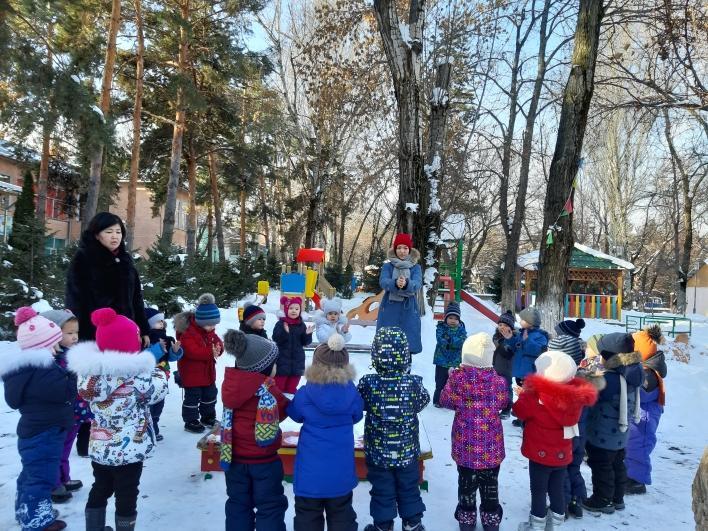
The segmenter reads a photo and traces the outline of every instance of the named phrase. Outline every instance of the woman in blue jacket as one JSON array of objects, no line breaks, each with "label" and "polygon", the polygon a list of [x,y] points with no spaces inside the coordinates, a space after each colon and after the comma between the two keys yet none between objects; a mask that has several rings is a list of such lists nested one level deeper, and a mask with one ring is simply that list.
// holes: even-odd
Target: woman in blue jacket
[{"label": "woman in blue jacket", "polygon": [[422,274],[421,267],[418,263],[420,256],[419,251],[413,248],[412,237],[408,234],[401,233],[396,235],[392,247],[388,253],[389,261],[383,264],[380,275],[380,286],[385,292],[378,311],[377,330],[383,327],[398,327],[402,329],[407,337],[411,355],[422,351],[420,318],[417,297],[417,293],[422,285]]},{"label": "woman in blue jacket", "polygon": [[298,390],[288,409],[288,415],[297,422],[303,423],[300,433],[294,471],[295,514],[294,531],[324,531],[325,525],[324,511],[326,515],[328,531],[357,531],[356,514],[352,506],[352,492],[357,483],[355,470],[353,425],[363,418],[363,401],[352,381],[355,376],[354,368],[350,364],[343,336],[334,333],[325,344],[319,345],[314,352],[312,365],[306,370],[307,383]]}]

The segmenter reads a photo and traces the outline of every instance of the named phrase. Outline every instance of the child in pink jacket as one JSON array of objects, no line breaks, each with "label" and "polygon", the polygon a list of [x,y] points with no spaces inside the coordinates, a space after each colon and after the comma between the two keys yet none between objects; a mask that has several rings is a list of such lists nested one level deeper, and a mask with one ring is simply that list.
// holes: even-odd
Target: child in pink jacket
[{"label": "child in pink jacket", "polygon": [[488,333],[478,333],[468,338],[463,345],[461,367],[452,370],[440,397],[440,406],[455,410],[455,417],[452,429],[452,456],[458,467],[458,503],[455,513],[461,531],[470,531],[475,529],[477,517],[476,492],[479,488],[481,498],[480,513],[484,531],[498,531],[503,512],[498,495],[498,481],[499,467],[505,456],[502,424],[498,412],[508,403],[509,397],[506,381],[493,368],[494,343]]}]

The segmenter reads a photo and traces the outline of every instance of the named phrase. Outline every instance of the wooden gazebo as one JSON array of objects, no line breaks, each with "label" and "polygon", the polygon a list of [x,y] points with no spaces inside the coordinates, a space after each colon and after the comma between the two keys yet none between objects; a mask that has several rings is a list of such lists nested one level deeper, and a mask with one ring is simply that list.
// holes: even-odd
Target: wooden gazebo
[{"label": "wooden gazebo", "polygon": [[[622,299],[622,291],[625,271],[631,271],[635,269],[634,265],[626,261],[576,243],[572,252],[565,298],[565,316],[572,317],[621,319]],[[538,274],[539,252],[534,251],[518,257],[516,274],[517,296],[517,309],[532,305],[535,301]]]}]

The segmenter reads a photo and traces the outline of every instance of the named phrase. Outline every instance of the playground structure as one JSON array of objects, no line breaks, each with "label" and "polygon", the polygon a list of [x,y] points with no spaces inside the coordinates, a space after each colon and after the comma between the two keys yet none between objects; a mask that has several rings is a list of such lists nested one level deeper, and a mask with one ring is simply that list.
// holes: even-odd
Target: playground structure
[{"label": "playground structure", "polygon": [[[565,298],[564,313],[567,317],[600,318],[622,320],[622,292],[624,280],[624,272],[635,270],[634,265],[619,258],[608,255],[580,244],[576,243],[572,252]],[[518,309],[533,305],[535,301],[536,284],[538,277],[538,250],[517,257],[516,283],[518,287],[516,304]]]},{"label": "playground structure", "polygon": [[325,250],[316,248],[300,248],[296,256],[297,270],[292,270],[286,265],[282,265],[281,280],[281,293],[286,296],[299,296],[303,298],[304,306],[307,307],[307,301],[311,300],[314,304],[316,309],[320,309],[321,297],[332,298],[336,296],[336,289],[324,278]]}]

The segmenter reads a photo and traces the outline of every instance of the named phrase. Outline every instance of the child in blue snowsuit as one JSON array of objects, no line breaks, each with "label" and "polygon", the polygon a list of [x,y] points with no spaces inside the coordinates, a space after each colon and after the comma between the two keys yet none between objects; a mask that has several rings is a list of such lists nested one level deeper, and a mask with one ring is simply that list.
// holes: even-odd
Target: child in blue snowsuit
[{"label": "child in blue snowsuit", "polygon": [[405,332],[397,327],[382,327],[376,333],[371,349],[372,365],[377,373],[364,375],[359,381],[358,388],[363,400],[366,413],[364,441],[366,460],[371,491],[370,512],[375,523],[367,525],[364,531],[391,531],[397,514],[402,517],[404,531],[425,531],[421,521],[425,508],[418,486],[418,461],[420,453],[418,414],[428,403],[430,398],[420,376],[410,375],[411,357]]},{"label": "child in blue snowsuit", "polygon": [[300,433],[294,471],[295,516],[294,531],[324,531],[326,512],[327,531],[357,531],[356,514],[352,506],[352,491],[358,482],[355,470],[353,425],[361,420],[363,413],[363,402],[353,382],[356,370],[350,365],[344,337],[335,333],[315,349],[312,363],[305,372],[307,383],[299,388],[288,408],[288,414],[294,421],[303,423]]},{"label": "child in blue snowsuit", "polygon": [[[145,310],[145,316],[150,328],[148,335],[150,339],[150,350],[158,361],[157,364],[165,373],[166,378],[169,380],[170,372],[170,367],[169,363],[178,361],[183,357],[184,352],[179,341],[176,341],[174,337],[167,336],[166,329],[165,314],[154,308],[148,307]],[[165,437],[160,433],[159,426],[159,420],[165,404],[165,398],[149,406],[157,441],[162,441]]]},{"label": "child in blue snowsuit", "polygon": [[[547,350],[549,339],[548,333],[540,328],[541,322],[541,314],[535,307],[527,307],[519,313],[521,330],[518,334],[512,333],[509,337],[505,335],[505,345],[513,352],[512,373],[517,385],[521,387],[526,376],[535,372],[535,361],[538,356]],[[519,427],[523,424],[517,419],[513,419],[512,424]]]},{"label": "child in blue snowsuit", "polygon": [[0,356],[0,377],[4,382],[5,399],[9,406],[20,411],[20,419],[17,426],[18,449],[22,463],[22,470],[17,479],[17,493],[15,503],[15,518],[24,530],[39,530],[54,531],[66,528],[65,522],[56,519],[52,506],[51,493],[55,485],[67,431],[73,424],[73,406],[77,393],[77,377],[56,362],[57,347],[62,338],[61,327],[39,315],[31,307],[22,307],[16,311],[15,323],[18,327],[17,336],[17,346]]},{"label": "child in blue snowsuit", "polygon": [[663,352],[656,349],[661,340],[662,334],[660,329],[657,325],[633,334],[635,341],[635,348],[642,356],[642,364],[644,372],[644,382],[640,389],[640,420],[629,425],[629,437],[626,449],[626,461],[628,481],[626,487],[626,494],[646,494],[646,485],[651,485],[651,453],[656,445],[657,440],[656,433],[660,419],[663,413],[665,401],[664,379],[667,373],[667,368]]},{"label": "child in blue snowsuit", "polygon": [[450,302],[446,308],[443,321],[438,323],[436,329],[436,338],[437,342],[433,361],[435,365],[435,391],[433,397],[433,404],[439,408],[439,397],[448,380],[449,369],[458,367],[461,362],[462,345],[467,337],[466,329],[464,323],[460,318],[460,305],[455,302]]}]

